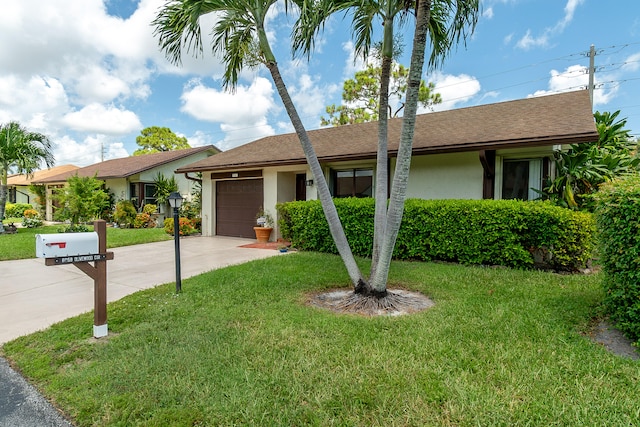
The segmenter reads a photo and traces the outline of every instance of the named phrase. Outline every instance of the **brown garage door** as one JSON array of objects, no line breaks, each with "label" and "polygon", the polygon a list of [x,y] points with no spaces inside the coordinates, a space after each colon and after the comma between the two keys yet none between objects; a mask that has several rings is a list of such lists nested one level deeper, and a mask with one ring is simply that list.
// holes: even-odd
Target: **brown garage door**
[{"label": "brown garage door", "polygon": [[254,238],[255,234],[253,228],[255,224],[256,214],[263,203],[263,179],[250,179],[244,180],[216,181],[216,235],[249,238]]}]

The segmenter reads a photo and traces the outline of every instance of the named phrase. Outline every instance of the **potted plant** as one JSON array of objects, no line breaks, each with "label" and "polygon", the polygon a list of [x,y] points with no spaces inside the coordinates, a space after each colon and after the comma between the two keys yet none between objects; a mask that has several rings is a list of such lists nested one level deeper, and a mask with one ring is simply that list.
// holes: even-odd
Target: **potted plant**
[{"label": "potted plant", "polygon": [[256,215],[256,225],[254,229],[256,236],[257,241],[260,243],[268,243],[271,233],[273,229],[273,217],[267,212],[261,208]]}]

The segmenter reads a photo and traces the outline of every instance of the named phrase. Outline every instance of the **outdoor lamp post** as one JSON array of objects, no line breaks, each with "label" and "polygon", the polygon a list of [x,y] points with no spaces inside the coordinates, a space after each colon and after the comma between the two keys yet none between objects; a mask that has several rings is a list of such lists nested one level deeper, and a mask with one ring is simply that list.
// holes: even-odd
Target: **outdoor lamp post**
[{"label": "outdoor lamp post", "polygon": [[180,259],[180,255],[179,238],[180,234],[179,225],[179,216],[178,211],[182,204],[183,200],[182,196],[177,192],[172,192],[168,198],[169,203],[173,210],[174,228],[175,256],[176,280],[176,293],[181,292],[181,282]]}]

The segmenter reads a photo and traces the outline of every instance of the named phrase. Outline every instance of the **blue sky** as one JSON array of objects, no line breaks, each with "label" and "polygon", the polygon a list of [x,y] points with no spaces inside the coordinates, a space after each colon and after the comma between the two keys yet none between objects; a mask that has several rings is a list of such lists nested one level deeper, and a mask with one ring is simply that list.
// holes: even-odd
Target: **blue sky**
[{"label": "blue sky", "polygon": [[[57,164],[89,165],[104,159],[128,156],[136,149],[135,138],[145,126],[165,126],[187,137],[192,147],[211,143],[225,150],[268,135],[293,131],[265,67],[243,73],[235,95],[224,91],[219,84],[223,65],[207,50],[202,58],[185,57],[181,69],[169,64],[158,50],[150,23],[165,0],[0,0],[3,24],[0,28],[0,123],[17,120],[28,129],[46,133],[54,143]],[[636,0],[486,0],[474,35],[452,52],[439,70],[425,70],[424,79],[434,82],[444,101],[436,110],[451,109],[510,100],[587,87],[590,44],[595,46],[596,85],[594,111],[620,111],[633,135],[640,136],[640,3]],[[318,127],[326,105],[341,102],[342,82],[364,66],[361,57],[354,61],[349,17],[337,16],[330,21],[310,60],[290,57],[289,38],[292,17],[286,17],[281,3],[276,5],[267,27],[284,78],[308,130]],[[413,24],[410,20],[402,31],[406,39],[405,56],[398,61],[408,66]],[[203,27],[211,27],[217,18],[210,14],[201,20]]]}]

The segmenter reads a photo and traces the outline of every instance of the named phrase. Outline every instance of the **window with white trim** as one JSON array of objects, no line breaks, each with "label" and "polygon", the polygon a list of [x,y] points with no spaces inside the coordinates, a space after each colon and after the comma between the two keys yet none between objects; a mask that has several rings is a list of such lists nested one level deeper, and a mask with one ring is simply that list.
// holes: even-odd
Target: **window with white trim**
[{"label": "window with white trim", "polygon": [[540,190],[542,186],[542,159],[507,159],[503,160],[502,171],[502,199],[536,200],[540,195],[534,190]]}]

